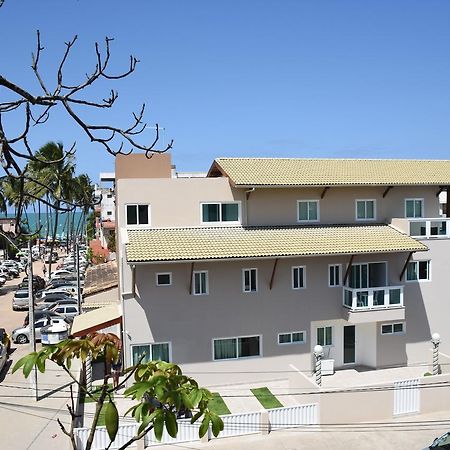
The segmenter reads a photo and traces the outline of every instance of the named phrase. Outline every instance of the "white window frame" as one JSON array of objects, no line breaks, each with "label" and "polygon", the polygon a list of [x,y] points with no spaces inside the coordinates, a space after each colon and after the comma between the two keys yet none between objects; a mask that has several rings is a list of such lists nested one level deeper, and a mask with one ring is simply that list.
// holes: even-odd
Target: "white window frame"
[{"label": "white window frame", "polygon": [[[424,198],[405,198],[404,205],[404,214],[405,218],[423,218],[424,216]],[[420,216],[415,216],[417,215],[411,216],[412,217],[407,216],[407,201],[420,201],[422,205],[421,207],[422,211],[422,215]]]},{"label": "white window frame", "polygon": [[[300,200],[297,200],[297,222],[300,223],[316,223],[320,221],[320,201],[316,199],[304,199]],[[300,203],[310,203],[313,202],[317,204],[317,219],[300,219],[299,214],[299,207]]]},{"label": "white window frame", "polygon": [[[192,276],[192,295],[199,296],[209,295],[209,280],[208,271],[206,270],[200,270],[198,271],[193,271]],[[196,293],[195,290],[195,279],[196,275],[200,275],[204,273],[205,275],[205,292]]]},{"label": "white window frame", "polygon": [[[338,287],[342,286],[342,264],[329,264],[328,267],[327,278],[328,276],[328,287]],[[331,284],[330,281],[330,270],[333,266],[335,270],[337,266],[338,270],[339,268],[338,284]],[[336,281],[336,273],[334,270],[334,278]]]},{"label": "white window frame", "polygon": [[[316,326],[315,329],[315,334],[316,344],[326,348],[334,347],[335,343],[334,345],[335,333],[334,326],[330,325],[325,325],[321,326]],[[324,330],[324,340],[326,340],[325,337],[326,337],[325,330],[327,328],[331,328],[331,344],[325,344],[327,343],[321,344],[319,344],[318,340],[317,337],[318,339],[317,333],[318,335],[318,330],[320,329],[323,328]]]},{"label": "white window frame", "polygon": [[[291,269],[291,286],[293,290],[299,290],[306,289],[306,266],[302,265],[304,266],[292,266]],[[302,282],[303,286],[294,287],[294,273],[295,269],[299,271],[299,275],[301,273],[303,274],[302,278]],[[300,282],[300,275],[298,278]],[[302,271],[299,270],[302,269]]]},{"label": "white window frame", "polygon": [[[203,225],[213,226],[218,224],[222,226],[231,225],[237,225],[241,224],[242,205],[242,201],[205,201],[200,203],[200,223]],[[238,204],[238,221],[222,221],[222,211],[221,206],[224,204]],[[219,221],[213,221],[209,222],[203,220],[203,205],[210,204],[219,205]]]},{"label": "white window frame", "polygon": [[153,342],[139,343],[131,344],[130,349],[130,366],[134,365],[133,362],[133,347],[136,346],[150,346],[151,356],[150,360],[152,360],[153,354],[152,345],[167,344],[168,344],[169,357],[169,361],[167,362],[171,362],[173,361],[172,354],[172,342],[170,341],[164,341],[160,342]]},{"label": "white window frame", "polygon": [[[224,337],[212,338],[211,342],[212,354],[212,360],[215,361],[243,360],[263,357],[263,336],[258,334],[252,335],[234,336]],[[236,357],[232,358],[218,359],[215,358],[214,349],[214,342],[217,340],[224,340],[226,339],[236,339]],[[259,337],[259,355],[242,357],[239,357],[238,352],[239,354],[238,340],[241,338],[251,338],[254,337]]]},{"label": "white window frame", "polygon": [[[431,282],[432,280],[432,267],[431,260],[416,260],[412,261],[409,261],[405,272],[405,282],[410,283],[418,283],[416,282],[422,283]],[[428,278],[426,279],[422,279],[418,278],[414,279],[410,280],[408,278],[408,268],[409,264],[416,264],[417,266],[422,262],[426,262],[428,265]],[[417,267],[416,272],[418,277],[419,277],[419,271]]]},{"label": "white window frame", "polygon": [[[243,293],[257,293],[258,291],[258,269],[256,268],[243,268],[242,271],[242,289]],[[246,290],[245,285],[245,272],[247,272],[247,271],[251,274],[251,271],[255,271],[255,290],[252,290],[250,285],[250,290]],[[250,282],[251,280],[251,276],[250,277]]]},{"label": "white window frame", "polygon": [[[159,272],[155,274],[156,282],[156,286],[162,286],[160,287],[171,286],[172,284],[172,272]],[[158,280],[158,277],[161,275],[169,275],[169,283],[167,284],[160,284]]]},{"label": "white window frame", "polygon": [[[307,340],[306,335],[306,331],[295,331],[291,332],[286,332],[278,333],[277,338],[277,344],[281,346],[289,345],[293,345],[306,344]],[[297,333],[302,333],[303,335],[303,341],[293,341],[293,335]],[[283,335],[290,335],[291,342],[280,342],[280,336],[282,336]]]},{"label": "white window frame", "polygon": [[[377,216],[377,212],[376,199],[356,199],[355,202],[355,220],[360,222],[363,221],[376,221]],[[362,218],[358,218],[358,202],[364,202],[365,204],[365,212],[366,217]],[[367,202],[373,202],[373,207],[374,217],[372,218],[367,218]]]},{"label": "white window frame", "polygon": [[[146,203],[128,203],[130,204],[125,204],[125,224],[127,228],[138,227],[142,228],[143,227],[150,227],[151,225],[151,205]],[[128,206],[136,206],[137,210],[136,209],[137,219],[139,223],[138,205],[139,206],[147,206],[148,210],[148,223],[146,224],[128,224]]]},{"label": "white window frame", "polygon": [[[380,326],[380,333],[382,336],[391,335],[402,335],[406,333],[406,322],[394,322],[392,323],[382,323]],[[394,325],[397,325],[400,324],[402,325],[402,331],[400,332],[394,332]],[[391,332],[383,332],[383,326],[390,326],[391,328]]]}]

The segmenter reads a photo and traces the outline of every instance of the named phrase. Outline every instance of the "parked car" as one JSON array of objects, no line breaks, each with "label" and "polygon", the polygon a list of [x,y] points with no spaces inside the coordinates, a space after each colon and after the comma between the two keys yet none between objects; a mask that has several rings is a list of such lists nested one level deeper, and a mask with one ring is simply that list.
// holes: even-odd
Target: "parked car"
[{"label": "parked car", "polygon": [[6,348],[9,353],[11,345],[11,341],[10,337],[4,328],[0,328],[0,343],[2,343]]},{"label": "parked car", "polygon": [[439,450],[439,449],[446,450],[450,450],[450,432],[446,432],[441,436],[436,438],[430,446],[425,448],[424,450],[434,449]]},{"label": "parked car", "polygon": [[67,298],[58,299],[51,301],[45,302],[39,303],[35,309],[41,311],[46,310],[50,310],[54,308],[55,306],[60,305],[78,305],[78,300],[74,298],[69,297]]},{"label": "parked car", "polygon": [[[37,340],[40,340],[41,335],[40,334],[41,329],[46,326],[52,324],[56,324],[65,325],[70,330],[70,321],[62,317],[51,317],[44,317],[36,321],[35,322],[35,336]],[[30,329],[29,324],[27,326],[23,327],[16,328],[12,333],[12,338],[15,343],[22,344],[29,342],[30,338]]]},{"label": "parked car", "polygon": [[27,309],[29,304],[29,296],[28,289],[20,289],[22,290],[17,290],[14,295],[12,302],[12,308],[14,311]]},{"label": "parked car", "polygon": [[[33,275],[33,284],[36,284],[38,290],[43,289],[44,289],[46,284],[45,280],[41,277],[37,275]],[[22,281],[23,283],[27,283],[28,281],[28,277],[24,277]]]},{"label": "parked car", "polygon": [[[58,313],[52,311],[44,310],[40,310],[36,309],[34,313],[35,317],[35,322],[45,317],[60,317]],[[29,314],[28,312],[24,319],[23,325],[24,327],[28,325],[29,323]]]},{"label": "parked car", "polygon": [[9,353],[6,347],[6,346],[1,343],[0,344],[0,372],[1,372],[6,364],[7,361],[9,356]]},{"label": "parked car", "polygon": [[16,278],[20,276],[20,273],[18,269],[14,267],[10,266],[5,266],[7,265],[2,264],[0,267],[4,270],[8,272],[10,276]]},{"label": "parked car", "polygon": [[69,319],[74,317],[78,315],[79,315],[78,305],[74,304],[57,304],[49,311],[59,314],[64,317]]},{"label": "parked car", "polygon": [[58,300],[59,299],[68,298],[72,297],[70,292],[64,291],[52,290],[54,291],[43,290],[37,292],[35,297],[38,303],[44,302],[51,303]]},{"label": "parked car", "polygon": [[45,263],[51,263],[49,262],[55,263],[57,262],[59,257],[57,252],[53,251],[51,255],[50,252],[46,253],[45,257],[44,259]]},{"label": "parked car", "polygon": [[77,291],[77,287],[78,286],[70,284],[72,285],[64,285],[53,288],[47,289],[44,291],[49,293],[52,292],[65,292],[69,294],[70,295],[76,295]]}]

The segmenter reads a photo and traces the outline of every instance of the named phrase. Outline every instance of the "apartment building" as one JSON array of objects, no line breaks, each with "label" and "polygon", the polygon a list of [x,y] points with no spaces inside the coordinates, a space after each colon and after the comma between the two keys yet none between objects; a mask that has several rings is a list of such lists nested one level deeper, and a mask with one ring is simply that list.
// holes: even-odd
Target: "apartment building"
[{"label": "apartment building", "polygon": [[95,186],[95,192],[94,194],[96,198],[102,198],[99,204],[95,206],[96,222],[95,224],[96,228],[96,238],[99,239],[100,243],[103,248],[107,248],[110,235],[115,232],[115,190],[114,186],[115,180],[115,174],[110,172],[100,172],[100,184]]},{"label": "apartment building", "polygon": [[191,370],[231,371],[244,374],[232,380],[256,380],[255,368],[273,377],[277,367],[292,366],[301,370],[311,370],[315,344],[323,345],[326,359],[333,359],[336,368],[363,366],[375,369],[429,362],[431,333],[438,332],[442,337],[441,351],[450,353],[450,328],[447,324],[449,308],[446,283],[450,270],[450,225],[445,217],[439,216],[439,194],[450,186],[450,161],[396,160],[243,158],[217,158],[204,178],[175,177],[168,153],[147,159],[142,155],[118,156],[116,164],[116,217],[119,233],[118,243],[121,299],[123,303],[125,357],[128,364],[135,363],[144,353],[146,358],[171,360]]}]

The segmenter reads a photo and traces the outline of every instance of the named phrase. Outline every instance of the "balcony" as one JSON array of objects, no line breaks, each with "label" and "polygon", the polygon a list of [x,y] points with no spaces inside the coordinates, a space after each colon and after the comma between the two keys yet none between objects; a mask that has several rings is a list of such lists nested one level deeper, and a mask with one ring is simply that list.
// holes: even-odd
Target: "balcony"
[{"label": "balcony", "polygon": [[405,233],[414,238],[421,239],[450,239],[450,218],[445,218],[439,217],[437,218],[393,218],[391,224]]},{"label": "balcony", "polygon": [[349,322],[354,323],[362,323],[397,320],[405,320],[405,310],[403,300],[403,286],[389,286],[387,287],[361,288],[355,289],[344,286],[343,293],[344,318]]}]

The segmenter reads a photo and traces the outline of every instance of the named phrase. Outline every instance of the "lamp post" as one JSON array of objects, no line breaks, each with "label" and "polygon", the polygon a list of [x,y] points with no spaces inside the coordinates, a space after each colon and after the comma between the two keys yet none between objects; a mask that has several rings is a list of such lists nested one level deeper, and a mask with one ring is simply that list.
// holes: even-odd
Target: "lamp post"
[{"label": "lamp post", "polygon": [[[36,352],[35,324],[34,303],[33,280],[33,269],[32,250],[31,239],[29,239],[28,244],[28,256],[27,271],[28,283],[29,313],[29,318],[30,340],[31,348],[32,352]],[[32,385],[36,400],[38,400],[37,370],[36,365],[33,370],[33,375],[31,379]]]},{"label": "lamp post", "polygon": [[318,386],[321,386],[322,382],[321,381],[322,377],[321,360],[324,353],[323,351],[323,347],[321,345],[317,345],[314,347],[315,365],[315,374],[316,382]]},{"label": "lamp post", "polygon": [[432,336],[431,341],[433,345],[432,369],[433,376],[434,375],[438,375],[439,369],[439,351],[440,337],[439,333],[433,333]]}]

